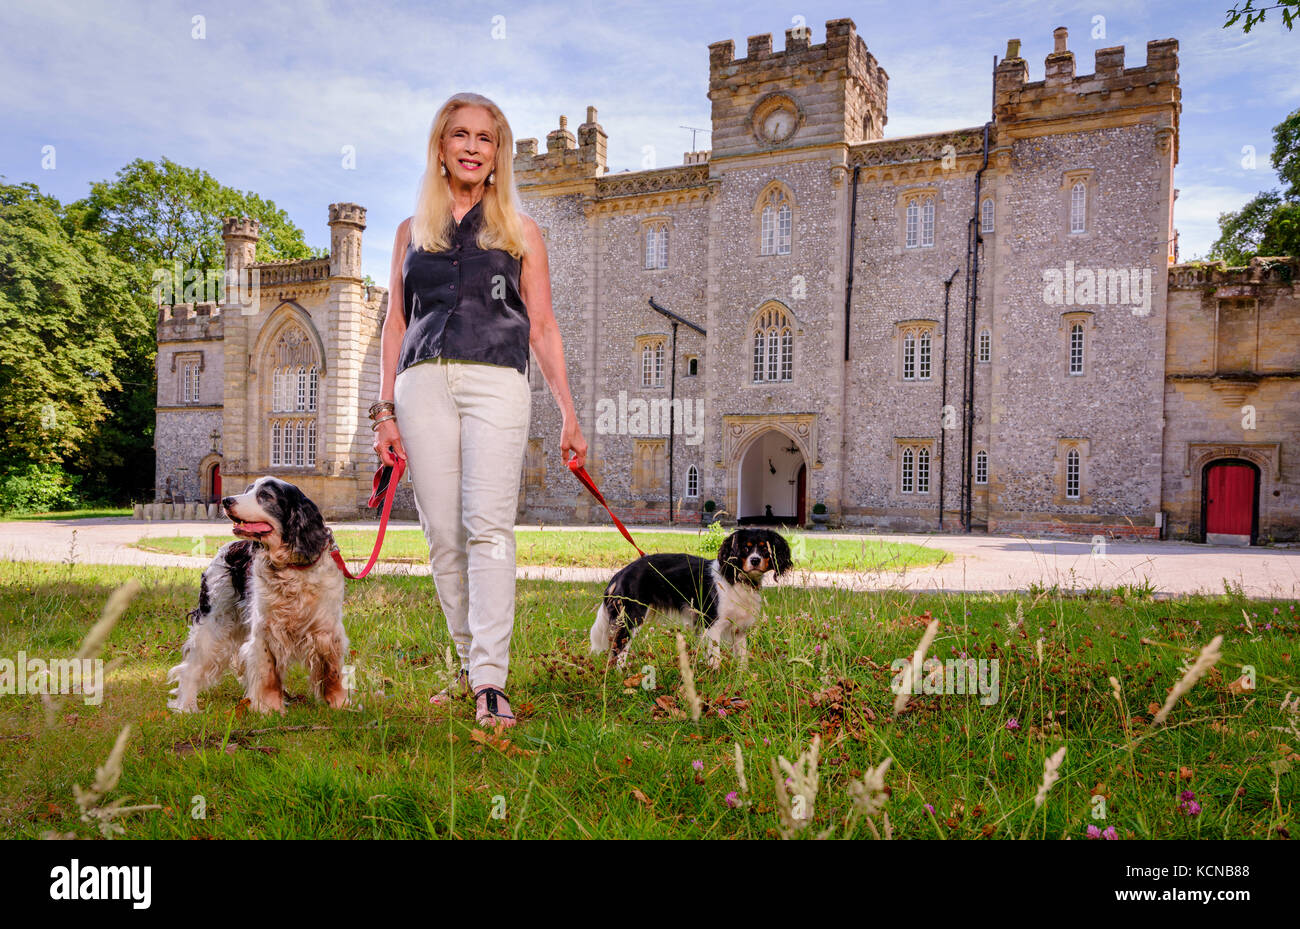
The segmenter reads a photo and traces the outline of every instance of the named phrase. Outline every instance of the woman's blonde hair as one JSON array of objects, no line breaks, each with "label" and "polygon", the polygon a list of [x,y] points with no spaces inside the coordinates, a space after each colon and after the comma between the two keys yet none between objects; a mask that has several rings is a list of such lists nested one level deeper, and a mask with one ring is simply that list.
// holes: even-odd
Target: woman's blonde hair
[{"label": "woman's blonde hair", "polygon": [[439,140],[443,138],[455,113],[464,106],[478,106],[487,110],[493,121],[497,146],[490,182],[485,184],[482,200],[482,220],[476,240],[481,249],[502,249],[518,259],[527,253],[518,195],[513,174],[513,134],[503,113],[493,101],[477,93],[464,92],[453,95],[442,105],[434,119],[428,139],[426,170],[423,175],[411,224],[411,240],[414,248],[440,252],[450,247],[455,223],[452,211],[453,202],[448,178],[441,174],[438,150]]}]

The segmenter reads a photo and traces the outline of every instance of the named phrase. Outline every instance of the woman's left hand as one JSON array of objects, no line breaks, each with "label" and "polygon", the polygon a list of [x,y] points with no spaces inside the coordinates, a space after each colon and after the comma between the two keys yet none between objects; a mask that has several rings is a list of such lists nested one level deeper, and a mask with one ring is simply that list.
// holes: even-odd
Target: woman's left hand
[{"label": "woman's left hand", "polygon": [[569,452],[573,452],[574,467],[583,467],[588,446],[577,420],[576,415],[571,416],[565,416],[562,429],[561,444],[562,460],[568,465],[570,459]]}]

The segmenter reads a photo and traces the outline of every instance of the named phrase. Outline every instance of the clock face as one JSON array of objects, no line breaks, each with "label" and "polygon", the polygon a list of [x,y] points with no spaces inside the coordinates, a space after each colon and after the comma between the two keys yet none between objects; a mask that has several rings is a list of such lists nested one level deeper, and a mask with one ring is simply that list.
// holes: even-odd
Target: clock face
[{"label": "clock face", "polygon": [[787,108],[778,108],[768,115],[763,122],[764,134],[768,140],[776,142],[784,140],[792,134],[795,124],[795,115]]}]

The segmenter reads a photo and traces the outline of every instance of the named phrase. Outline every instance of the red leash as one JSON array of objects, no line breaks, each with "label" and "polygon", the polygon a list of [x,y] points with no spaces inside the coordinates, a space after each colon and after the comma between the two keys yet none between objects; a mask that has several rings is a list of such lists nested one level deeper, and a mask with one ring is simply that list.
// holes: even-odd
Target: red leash
[{"label": "red leash", "polygon": [[[369,560],[364,569],[355,575],[350,572],[337,545],[331,547],[330,555],[347,578],[357,580],[365,578],[378,560],[397,487],[407,465],[403,458],[397,457],[395,466],[381,465],[373,477],[372,493],[366,507],[378,507],[382,500],[382,510],[377,540]],[[577,465],[574,457],[567,462],[569,469],[607,511],[616,526],[629,543],[644,557],[645,552],[637,545],[624,525],[613,512],[603,496],[584,468]]]},{"label": "red leash", "polygon": [[369,561],[361,572],[355,575],[350,572],[336,543],[332,546],[330,554],[340,569],[348,578],[356,580],[366,577],[377,561],[383,542],[385,533],[397,487],[406,467],[405,459],[396,456],[396,466],[383,465],[375,472],[372,485],[372,494],[366,505],[371,508],[379,506],[382,498],[382,511],[377,540]]},{"label": "red leash", "polygon": [[615,524],[624,537],[634,546],[641,556],[645,556],[645,552],[638,547],[624,525],[609,507],[605,499],[583,467],[577,465],[577,457],[568,460],[567,465],[571,471],[607,511]]}]

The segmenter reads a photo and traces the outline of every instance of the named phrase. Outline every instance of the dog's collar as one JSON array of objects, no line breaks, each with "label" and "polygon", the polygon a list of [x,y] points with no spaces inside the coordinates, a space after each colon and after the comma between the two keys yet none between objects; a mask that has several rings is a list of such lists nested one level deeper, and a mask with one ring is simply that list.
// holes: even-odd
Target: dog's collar
[{"label": "dog's collar", "polygon": [[[310,562],[305,564],[289,563],[284,566],[285,567],[302,570],[311,568],[317,565],[326,552],[323,551],[317,558]],[[332,550],[337,550],[337,546],[332,546]]]}]

